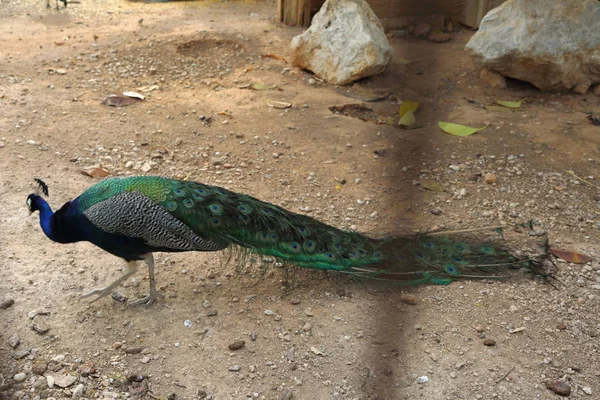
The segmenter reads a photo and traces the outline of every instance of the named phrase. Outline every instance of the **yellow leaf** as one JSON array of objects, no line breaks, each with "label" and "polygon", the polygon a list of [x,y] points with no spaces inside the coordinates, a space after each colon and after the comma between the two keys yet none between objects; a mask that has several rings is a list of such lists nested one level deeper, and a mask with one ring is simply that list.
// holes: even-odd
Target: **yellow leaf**
[{"label": "yellow leaf", "polygon": [[484,107],[486,110],[496,112],[494,111],[503,112],[511,112],[511,110],[505,107],[504,107],[497,105],[485,105]]},{"label": "yellow leaf", "polygon": [[411,112],[414,114],[418,108],[419,107],[419,103],[418,102],[408,101],[403,101],[399,109],[399,115],[401,119],[407,112]]},{"label": "yellow leaf", "polygon": [[393,59],[397,62],[402,65],[408,65],[412,63],[410,61],[406,59],[401,57],[396,57],[398,58]]},{"label": "yellow leaf", "polygon": [[438,122],[439,127],[447,133],[457,136],[468,136],[486,128],[488,124],[481,128],[475,128],[457,124],[445,122]]},{"label": "yellow leaf", "polygon": [[416,119],[413,112],[409,110],[399,119],[398,124],[399,125],[409,126],[409,125],[413,124],[416,120]]},{"label": "yellow leaf", "polygon": [[438,192],[443,192],[444,190],[440,184],[432,180],[421,180],[420,182],[420,186],[425,189]]},{"label": "yellow leaf", "polygon": [[496,103],[502,106],[509,108],[520,108],[523,101],[524,100],[516,101],[512,101],[496,100]]}]

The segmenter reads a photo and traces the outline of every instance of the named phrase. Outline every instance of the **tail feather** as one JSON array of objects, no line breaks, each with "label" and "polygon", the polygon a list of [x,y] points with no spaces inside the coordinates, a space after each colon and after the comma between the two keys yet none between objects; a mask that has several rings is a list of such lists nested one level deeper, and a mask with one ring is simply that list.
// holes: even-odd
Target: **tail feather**
[{"label": "tail feather", "polygon": [[87,191],[91,193],[79,201],[86,206],[120,190],[140,191],[160,205],[202,237],[216,242],[239,246],[255,253],[273,256],[284,262],[290,262],[306,268],[340,271],[362,277],[399,281],[405,284],[447,284],[459,278],[478,279],[482,278],[501,279],[508,276],[508,269],[532,265],[530,260],[519,260],[500,247],[490,243],[462,241],[448,235],[409,235],[381,239],[371,238],[356,232],[341,230],[304,215],[298,214],[250,196],[230,191],[222,188],[189,181],[179,181],[156,177],[131,177],[118,180],[108,180]]}]

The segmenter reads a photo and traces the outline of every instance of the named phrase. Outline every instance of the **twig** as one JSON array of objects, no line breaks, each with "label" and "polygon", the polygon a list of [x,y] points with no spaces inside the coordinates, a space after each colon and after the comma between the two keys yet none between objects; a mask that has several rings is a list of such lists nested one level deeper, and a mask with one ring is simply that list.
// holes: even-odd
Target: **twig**
[{"label": "twig", "polygon": [[515,368],[514,365],[509,371],[498,380],[496,381],[496,385],[497,384],[504,380]]},{"label": "twig", "polygon": [[438,235],[442,235],[460,233],[465,233],[478,231],[487,230],[493,230],[498,229],[503,227],[500,226],[490,226],[486,227],[474,228],[458,230],[454,230],[435,232],[427,233],[428,236]]},{"label": "twig", "polygon": [[574,177],[579,180],[587,184],[588,185],[597,189],[600,190],[600,187],[576,175],[573,171],[568,170],[564,171],[566,172]]}]

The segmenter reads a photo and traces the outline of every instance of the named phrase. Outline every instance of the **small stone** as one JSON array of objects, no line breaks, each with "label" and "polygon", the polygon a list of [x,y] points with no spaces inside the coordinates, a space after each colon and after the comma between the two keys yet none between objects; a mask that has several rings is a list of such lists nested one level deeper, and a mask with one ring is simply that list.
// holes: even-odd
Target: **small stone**
[{"label": "small stone", "polygon": [[439,30],[434,30],[428,34],[427,39],[432,42],[438,43],[442,43],[450,41],[453,37],[449,33],[443,32]]},{"label": "small stone", "polygon": [[152,166],[147,162],[145,163],[144,163],[140,169],[141,171],[145,173],[149,172],[152,168]]},{"label": "small stone", "polygon": [[207,316],[211,317],[216,316],[218,315],[218,311],[216,310],[211,310],[207,312]]},{"label": "small stone", "polygon": [[39,334],[43,334],[49,331],[50,328],[48,324],[45,319],[41,315],[37,315],[33,318],[32,325],[32,329],[36,331]]},{"label": "small stone", "polygon": [[57,69],[55,70],[56,74],[60,75],[64,75],[68,72],[66,70],[62,69],[58,68],[60,69]]},{"label": "small stone", "polygon": [[128,298],[129,297],[127,297],[121,293],[116,291],[113,291],[111,294],[111,298],[116,301],[123,303],[127,302]]},{"label": "small stone", "polygon": [[481,333],[485,331],[485,328],[484,327],[480,325],[476,325],[474,328],[476,332]]},{"label": "small stone", "polygon": [[59,363],[63,361],[64,361],[65,357],[65,356],[61,354],[59,355],[58,355],[53,358],[52,357],[52,361]]},{"label": "small stone", "polygon": [[0,148],[6,147],[5,146],[5,142],[4,141],[0,141]]},{"label": "small stone", "polygon": [[96,372],[95,368],[95,364],[93,362],[89,361],[82,365],[78,368],[78,372],[83,376],[86,377]]},{"label": "small stone", "polygon": [[304,310],[304,314],[309,317],[313,317],[313,312],[311,308],[309,307]]},{"label": "small stone", "polygon": [[496,341],[494,339],[488,338],[484,340],[483,343],[486,346],[490,346],[488,347],[494,346],[496,345]]},{"label": "small stone", "polygon": [[568,329],[567,328],[567,327],[564,323],[560,323],[557,325],[557,329],[562,330]]},{"label": "small stone", "polygon": [[14,381],[15,381],[19,383],[24,381],[26,378],[26,374],[24,373],[18,373],[13,376]]},{"label": "small stone", "polygon": [[141,363],[146,364],[149,362],[150,362],[151,358],[149,356],[145,356],[141,359]]},{"label": "small stone", "polygon": [[215,166],[218,166],[223,164],[223,159],[218,157],[212,157],[211,160],[211,164]]},{"label": "small stone", "polygon": [[517,306],[513,305],[512,304],[509,308],[509,311],[512,312],[517,312],[519,310]]},{"label": "small stone", "polygon": [[13,358],[17,360],[21,359],[29,355],[31,351],[31,349],[20,349],[22,350],[18,350],[13,354]]},{"label": "small stone", "polygon": [[15,302],[14,299],[5,299],[7,300],[3,300],[0,304],[0,309],[4,309],[3,310],[7,309],[12,306]]},{"label": "small stone", "polygon": [[273,316],[277,314],[272,310],[266,309],[264,312],[265,315],[268,316]]},{"label": "small stone", "polygon": [[47,384],[49,388],[53,388],[55,383],[55,380],[53,376],[49,375],[47,375],[46,378]]},{"label": "small stone", "polygon": [[480,79],[485,82],[489,84],[492,88],[507,88],[507,83],[506,78],[501,74],[497,72],[490,70],[486,68],[483,68],[480,73]]},{"label": "small stone", "polygon": [[116,351],[116,349],[120,349],[122,346],[122,342],[114,342],[112,346],[114,350],[115,349]]},{"label": "small stone", "polygon": [[561,396],[568,397],[571,393],[571,389],[570,385],[563,381],[557,381],[559,380],[555,381],[549,381],[545,383],[546,387],[550,390],[556,393]]},{"label": "small stone", "polygon": [[251,341],[256,341],[257,335],[255,331],[251,331],[249,336],[250,336]]},{"label": "small stone", "polygon": [[312,323],[308,322],[306,322],[302,328],[303,331],[308,332],[312,330]]},{"label": "small stone", "polygon": [[310,85],[314,85],[316,84],[316,80],[313,78],[309,78],[308,80],[308,84]]},{"label": "small stone", "polygon": [[400,297],[400,301],[408,305],[414,305],[418,304],[418,300],[417,296],[410,294],[401,294]]},{"label": "small stone", "polygon": [[72,375],[67,375],[59,374],[53,376],[54,380],[54,384],[62,388],[65,388],[70,386],[76,382],[78,378],[77,377]]},{"label": "small stone", "polygon": [[292,298],[290,301],[290,303],[293,305],[297,305],[301,303],[300,299],[296,298]]},{"label": "small stone", "polygon": [[48,363],[44,361],[36,360],[32,366],[32,370],[35,374],[39,375],[43,375],[46,371],[48,367]]},{"label": "small stone", "polygon": [[585,386],[587,387],[582,387],[582,391],[588,395],[591,395],[592,393],[592,389],[593,388]]},{"label": "small stone", "polygon": [[241,366],[239,365],[233,365],[228,368],[228,370],[233,372],[237,372],[241,370]]},{"label": "small stone", "polygon": [[130,347],[132,348],[128,348],[124,349],[124,352],[128,354],[137,354],[141,352],[143,350],[142,347]]},{"label": "small stone", "polygon": [[229,344],[228,348],[233,351],[239,350],[240,349],[244,347],[245,343],[245,341],[243,340],[239,340]]},{"label": "small stone", "polygon": [[8,342],[9,346],[14,349],[20,344],[20,340],[19,336],[15,333],[9,337]]},{"label": "small stone", "polygon": [[84,394],[85,387],[83,384],[79,384],[73,391],[72,395],[72,399],[75,400],[80,399]]},{"label": "small stone", "polygon": [[496,174],[492,173],[488,173],[484,175],[484,182],[488,184],[493,184],[497,182],[497,178]]}]

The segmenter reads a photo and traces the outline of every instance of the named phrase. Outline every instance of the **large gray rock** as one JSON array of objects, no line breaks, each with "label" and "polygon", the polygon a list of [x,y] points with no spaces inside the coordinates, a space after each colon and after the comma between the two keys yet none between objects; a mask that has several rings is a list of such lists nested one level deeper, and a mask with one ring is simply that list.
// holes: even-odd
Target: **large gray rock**
[{"label": "large gray rock", "polygon": [[365,0],[327,0],[320,10],[314,17],[310,28],[300,35],[293,38],[292,43],[292,65],[312,71],[318,76],[333,84],[343,85],[364,77],[375,75],[384,71],[392,56],[393,51],[388,42],[380,22]]},{"label": "large gray rock", "polygon": [[510,77],[529,82],[543,90],[573,90],[579,93],[585,93],[591,85],[600,83],[600,0],[509,0],[502,5],[490,11],[482,20],[479,30],[466,45],[466,49],[476,56],[483,67]]}]

